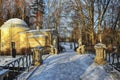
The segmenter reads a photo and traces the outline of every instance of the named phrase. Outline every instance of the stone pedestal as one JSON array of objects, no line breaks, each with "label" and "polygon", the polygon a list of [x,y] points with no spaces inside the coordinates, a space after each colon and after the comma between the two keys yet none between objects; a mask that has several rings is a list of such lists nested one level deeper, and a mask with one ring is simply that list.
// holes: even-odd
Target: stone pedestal
[{"label": "stone pedestal", "polygon": [[85,45],[80,45],[77,49],[77,53],[80,54],[84,54],[85,52]]},{"label": "stone pedestal", "polygon": [[58,49],[53,46],[51,46],[51,50],[50,54],[57,54],[58,51],[56,50]]},{"label": "stone pedestal", "polygon": [[106,58],[106,54],[105,51],[106,53],[105,49],[106,51],[106,46],[104,44],[100,43],[96,44],[94,47],[96,52],[96,56],[94,60],[95,63],[100,64],[105,64],[106,63],[105,58]]},{"label": "stone pedestal", "polygon": [[38,65],[42,64],[42,54],[40,54],[40,50],[38,49],[34,49],[34,55],[33,53],[34,59],[33,57],[34,66],[40,66]]}]

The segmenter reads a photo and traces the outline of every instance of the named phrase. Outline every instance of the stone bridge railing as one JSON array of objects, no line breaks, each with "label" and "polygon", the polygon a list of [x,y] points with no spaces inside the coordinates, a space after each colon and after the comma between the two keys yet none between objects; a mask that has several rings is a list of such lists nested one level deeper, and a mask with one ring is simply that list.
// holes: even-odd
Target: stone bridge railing
[{"label": "stone bridge railing", "polygon": [[112,51],[108,49],[110,48],[107,48],[104,44],[100,43],[99,43],[95,45],[96,56],[94,60],[95,62],[95,63],[99,64],[103,64],[110,63],[108,64],[112,66],[112,68],[114,68],[120,72],[120,52],[119,48],[116,47],[114,50],[113,48]]}]

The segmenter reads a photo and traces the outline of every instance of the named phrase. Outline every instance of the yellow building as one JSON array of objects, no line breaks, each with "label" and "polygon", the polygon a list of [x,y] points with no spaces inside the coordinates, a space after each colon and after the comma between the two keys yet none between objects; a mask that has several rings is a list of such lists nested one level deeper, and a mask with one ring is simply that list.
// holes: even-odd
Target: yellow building
[{"label": "yellow building", "polygon": [[47,36],[46,36],[43,34],[38,30],[28,30],[30,31],[26,31],[26,34],[28,38],[28,43],[29,47],[33,48],[34,47],[41,46],[45,46],[49,43],[46,42],[47,39]]},{"label": "yellow building", "polygon": [[11,54],[12,47],[14,47],[14,45],[11,45],[14,43],[15,44],[15,48],[17,52],[17,54],[24,54],[28,53],[25,51],[27,51],[31,48],[39,46],[51,46],[49,45],[53,44],[53,39],[52,41],[53,36],[52,34],[53,30],[49,29],[32,30],[29,30],[28,26],[23,20],[16,18],[12,18],[14,19],[11,19],[7,21],[2,25],[0,29],[1,29],[1,37],[0,44],[1,42],[0,49],[2,53],[0,53],[0,54],[9,55]]},{"label": "yellow building", "polygon": [[16,44],[15,45],[15,48],[19,54],[21,48],[23,47],[27,47],[27,39],[26,35],[22,35],[18,33],[22,32],[26,32],[24,31],[29,30],[28,26],[23,20],[16,18],[12,18],[14,19],[11,19],[5,22],[1,27],[1,46],[0,44],[1,52],[5,53],[3,54],[8,54],[8,56],[11,52],[12,43]]}]

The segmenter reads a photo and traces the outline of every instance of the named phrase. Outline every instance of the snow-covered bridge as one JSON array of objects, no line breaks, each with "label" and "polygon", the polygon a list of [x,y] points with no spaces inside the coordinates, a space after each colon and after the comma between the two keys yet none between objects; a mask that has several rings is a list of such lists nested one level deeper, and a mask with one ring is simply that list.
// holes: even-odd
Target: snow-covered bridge
[{"label": "snow-covered bridge", "polygon": [[112,66],[111,68],[110,66],[106,64],[107,65],[98,65],[94,63],[94,59],[95,55],[93,54],[89,54],[79,55],[75,52],[73,50],[67,49],[66,52],[63,52],[57,55],[51,55],[48,57],[43,61],[43,65],[36,67],[32,70],[29,72],[25,72],[25,73],[20,75],[18,78],[18,80],[119,80],[119,74],[116,70],[112,70]]}]

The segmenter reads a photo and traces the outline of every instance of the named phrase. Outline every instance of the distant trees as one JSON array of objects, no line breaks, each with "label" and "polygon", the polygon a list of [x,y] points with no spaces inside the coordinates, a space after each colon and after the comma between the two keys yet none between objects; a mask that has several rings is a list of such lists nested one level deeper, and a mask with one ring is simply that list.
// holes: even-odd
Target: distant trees
[{"label": "distant trees", "polygon": [[[114,28],[114,27],[117,28],[119,24],[119,11],[118,9],[120,5],[119,6],[120,1],[118,0],[68,0],[63,2],[60,0],[61,1],[53,0],[49,1],[49,0],[45,3],[47,3],[45,18],[46,24],[46,28],[50,28],[54,27],[56,28],[62,26],[60,27],[64,26],[62,25],[72,27],[74,31],[73,30],[73,34],[76,42],[79,39],[80,35],[80,30],[82,31],[83,43],[88,44],[94,45],[95,44],[98,42],[104,42],[105,44],[104,38],[105,40],[105,37],[103,33],[104,29],[104,28],[108,28],[108,26]],[[65,19],[66,20],[72,20],[71,22],[66,25],[66,21],[62,21]],[[111,23],[111,20],[114,20],[114,23]],[[115,10],[115,12],[113,11],[110,10],[114,10]],[[114,8],[112,7],[110,6],[114,6]],[[111,15],[113,16],[111,19]],[[63,22],[63,24],[60,23]]]},{"label": "distant trees", "polygon": [[23,19],[24,15],[23,17],[24,13],[24,4],[25,6],[24,2],[25,4],[24,0],[18,1],[20,0],[14,0],[16,1],[10,0],[3,0],[1,3],[1,9],[0,9],[2,14],[2,18],[5,20],[7,20],[11,18],[16,17]]},{"label": "distant trees", "polygon": [[11,18],[19,18],[24,19],[25,15],[24,13],[25,9],[25,0],[13,0],[15,1],[11,0],[1,0],[1,1],[0,5],[1,3],[0,8],[1,13],[0,11],[1,14],[1,17],[3,21],[5,21]]},{"label": "distant trees", "polygon": [[0,3],[0,17],[1,15],[0,20],[3,21],[1,20],[5,21],[11,18],[19,18],[25,20],[30,27],[31,24],[31,29],[36,29],[37,24],[41,29],[43,22],[44,7],[44,0],[35,0],[31,1],[31,3],[26,2],[26,0],[1,0]]},{"label": "distant trees", "polygon": [[[119,10],[120,4],[119,6],[120,2],[119,0],[111,0],[107,10],[106,9],[106,13],[103,21],[105,23],[102,24],[103,28],[103,31],[105,32],[106,29],[106,32],[107,33],[103,33],[107,35],[102,35],[103,39],[104,44],[105,43],[109,43],[116,44],[119,42],[120,38],[119,37],[119,32],[120,34],[119,29],[120,25],[118,24],[120,20],[120,14],[119,16],[120,12]],[[107,39],[109,40],[106,40]]]},{"label": "distant trees", "polygon": [[2,6],[3,0],[0,0],[0,27],[2,25],[4,21],[2,17]]},{"label": "distant trees", "polygon": [[[36,28],[36,25],[39,29],[42,28],[43,25],[43,16],[45,12],[44,10],[45,10],[45,6],[44,6],[45,3],[44,3],[44,0],[36,0],[31,4],[30,9],[31,9],[31,14],[30,14],[30,17],[32,17],[33,20],[31,21],[31,26],[33,25],[35,28],[34,29]],[[35,25],[35,26],[34,25]]]},{"label": "distant trees", "polygon": [[[43,27],[41,26],[44,26],[44,28],[53,28],[58,29],[58,27],[62,26],[68,26],[73,28],[73,30],[77,30],[78,33],[76,34],[75,32],[77,31],[73,31],[73,35],[75,36],[75,33],[76,35],[80,34],[80,29],[82,32],[82,33],[84,41],[83,43],[90,42],[88,43],[93,45],[96,43],[100,41],[104,43],[105,43],[106,40],[105,39],[106,37],[109,38],[108,40],[112,39],[112,41],[119,41],[119,34],[118,30],[120,29],[120,0],[46,0],[44,3],[44,0],[32,0],[31,4],[29,4],[24,0],[0,0],[0,25],[4,23],[2,22],[11,18],[16,17],[23,19],[30,25],[31,29],[36,29],[36,27],[37,25],[39,29]],[[110,30],[111,28],[111,36],[108,37],[108,35],[110,35],[109,31],[105,33],[106,30]],[[68,20],[70,22],[68,23],[64,20]],[[76,42],[78,38],[79,40],[78,36],[76,36]],[[104,36],[103,32],[104,33],[106,34]],[[65,24],[67,23],[67,25]],[[80,38],[80,35],[79,36]]]},{"label": "distant trees", "polygon": [[46,11],[44,18],[45,22],[45,24],[43,24],[47,27],[45,28],[53,28],[57,29],[60,24],[61,17],[62,9],[63,5],[62,7],[62,0],[47,0],[46,3],[45,11]]},{"label": "distant trees", "polygon": [[[64,3],[67,6],[65,12],[69,14],[72,10],[74,14],[72,16],[72,24],[74,24],[73,28],[77,26],[82,28],[78,28],[82,30],[82,34],[84,35],[84,41],[89,41],[89,43],[93,45],[99,41],[104,42],[102,37],[104,37],[104,34],[102,34],[105,27],[106,29],[109,25],[110,26],[113,28],[117,28],[119,24],[120,18],[119,13],[120,13],[118,9],[119,9],[120,5],[119,6],[120,2],[119,0],[69,0],[68,2]],[[113,20],[112,24],[111,21],[111,20]],[[110,6],[114,6],[114,8],[112,7]],[[112,15],[112,19],[111,17]]]}]

